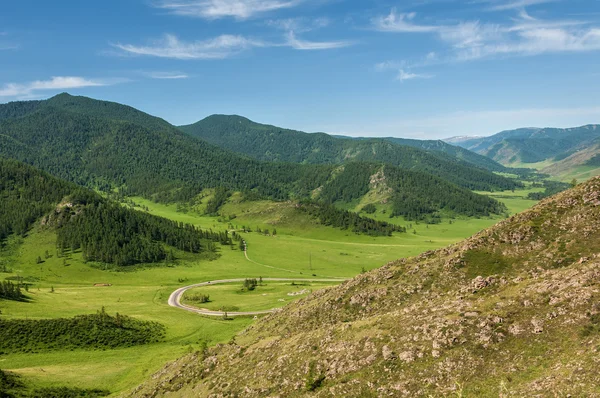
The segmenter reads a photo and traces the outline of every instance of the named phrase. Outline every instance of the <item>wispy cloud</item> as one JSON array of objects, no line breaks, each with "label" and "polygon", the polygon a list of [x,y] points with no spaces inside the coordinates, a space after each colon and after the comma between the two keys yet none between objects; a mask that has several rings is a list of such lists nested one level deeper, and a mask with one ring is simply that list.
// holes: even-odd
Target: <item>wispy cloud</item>
[{"label": "wispy cloud", "polygon": [[112,85],[126,81],[125,79],[89,79],[81,77],[69,76],[58,76],[53,77],[49,80],[38,80],[26,83],[9,83],[0,88],[0,97],[12,97],[20,99],[32,98],[40,95],[42,91],[71,89]]},{"label": "wispy cloud", "polygon": [[355,43],[348,41],[310,41],[298,39],[295,35],[291,30],[287,35],[287,45],[295,49],[300,50],[323,50],[341,48],[350,46]]},{"label": "wispy cloud", "polygon": [[219,19],[229,17],[241,20],[250,18],[256,15],[287,8],[294,7],[301,3],[301,0],[160,0],[153,5],[157,8],[164,9],[170,13],[176,15],[208,19]]},{"label": "wispy cloud", "polygon": [[419,33],[436,32],[441,28],[437,26],[422,24],[417,24],[412,21],[416,18],[416,13],[398,13],[394,7],[388,16],[380,16],[372,19],[372,23],[375,27],[377,29],[381,31],[404,33]]},{"label": "wispy cloud", "polygon": [[522,9],[526,7],[554,2],[558,1],[560,0],[518,0],[502,1],[495,0],[491,1],[486,1],[492,4],[488,10],[495,11],[501,11],[518,9]]},{"label": "wispy cloud", "polygon": [[155,79],[185,79],[189,78],[189,75],[185,73],[176,71],[153,71],[149,72],[142,72],[143,75],[150,78]]},{"label": "wispy cloud", "polygon": [[427,79],[435,77],[433,75],[425,74],[419,74],[405,71],[404,69],[399,69],[398,74],[395,79],[401,82],[403,82],[408,80],[419,79]]},{"label": "wispy cloud", "polygon": [[256,47],[264,47],[268,45],[260,40],[251,39],[238,35],[223,35],[206,40],[190,42],[179,40],[175,35],[167,34],[163,38],[145,46],[118,43],[113,46],[129,54],[136,55],[178,59],[184,60],[203,59],[224,59],[240,53],[241,52]]},{"label": "wispy cloud", "polygon": [[[373,27],[378,31],[420,34],[433,34],[449,46],[443,55],[413,62],[412,66],[438,64],[452,62],[461,62],[497,56],[529,56],[547,53],[576,52],[600,51],[600,28],[595,27],[584,21],[572,20],[541,20],[533,17],[524,10],[520,11],[518,17],[511,19],[509,23],[486,23],[478,20],[461,22],[451,25],[443,24],[435,25],[418,23],[416,14],[398,14],[393,8],[389,15],[373,19]],[[497,4],[496,7],[514,5],[518,2]],[[533,1],[518,3],[532,5]],[[404,67],[411,64],[405,62]]]},{"label": "wispy cloud", "polygon": [[222,35],[211,39],[191,42],[182,41],[174,35],[168,34],[162,39],[145,46],[118,43],[113,45],[125,54],[141,56],[150,56],[183,60],[209,60],[230,58],[248,49],[266,47],[290,47],[297,50],[323,50],[347,47],[355,43],[348,41],[310,41],[297,38],[294,32],[290,31],[286,34],[284,42],[269,42],[237,35]]}]

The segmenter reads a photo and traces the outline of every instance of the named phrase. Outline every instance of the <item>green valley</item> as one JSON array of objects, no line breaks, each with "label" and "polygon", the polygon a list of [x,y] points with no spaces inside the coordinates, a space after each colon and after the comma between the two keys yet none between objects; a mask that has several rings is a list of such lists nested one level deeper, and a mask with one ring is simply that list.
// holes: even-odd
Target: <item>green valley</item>
[{"label": "green valley", "polygon": [[[136,212],[164,217],[215,232],[238,230],[248,244],[248,259],[237,246],[218,245],[215,255],[190,253],[175,249],[175,261],[118,268],[86,263],[81,248],[59,257],[56,232],[38,220],[28,233],[10,236],[3,245],[0,266],[1,276],[27,287],[27,302],[0,301],[3,320],[22,319],[41,320],[91,315],[101,310],[114,317],[116,313],[142,321],[156,322],[166,328],[163,341],[146,344],[141,351],[134,346],[108,349],[60,348],[38,352],[15,351],[2,354],[1,368],[18,374],[27,384],[36,388],[53,388],[61,386],[100,389],[110,386],[110,393],[123,392],[133,387],[169,361],[208,345],[229,341],[235,334],[254,322],[251,316],[228,320],[207,318],[169,307],[166,302],[170,293],[179,287],[199,282],[227,278],[244,278],[275,277],[288,278],[337,277],[348,278],[378,267],[390,261],[448,245],[497,222],[499,217],[466,218],[461,216],[436,225],[392,219],[411,229],[406,233],[395,233],[390,237],[374,237],[324,225],[296,208],[294,202],[246,201],[241,193],[234,193],[221,207],[217,216],[203,216],[202,206],[212,197],[208,190],[197,208],[175,204],[162,204],[136,196],[124,201],[124,207],[133,208]],[[257,310],[282,306],[306,295],[288,296],[287,293],[305,289],[304,287],[269,282],[251,293],[254,298],[245,304],[239,304],[241,284],[217,286],[202,292],[214,299],[209,308],[242,308],[246,310]],[[518,197],[519,191],[514,191],[515,199],[500,198],[509,209],[522,206]],[[385,218],[385,206],[380,206],[372,216]],[[311,284],[310,290],[322,288],[328,284]],[[533,200],[523,204],[534,205]]]}]

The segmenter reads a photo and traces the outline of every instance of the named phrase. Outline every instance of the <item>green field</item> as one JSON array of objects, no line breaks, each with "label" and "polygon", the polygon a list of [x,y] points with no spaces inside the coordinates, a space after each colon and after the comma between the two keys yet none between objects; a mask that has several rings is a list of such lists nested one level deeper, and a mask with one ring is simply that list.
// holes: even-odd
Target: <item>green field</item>
[{"label": "green field", "polygon": [[[201,346],[204,342],[211,344],[229,341],[233,335],[254,321],[250,316],[227,321],[201,316],[167,306],[168,295],[179,287],[214,279],[273,277],[299,278],[322,277],[351,277],[399,258],[414,255],[459,241],[499,221],[502,217],[471,219],[466,218],[446,219],[441,224],[429,225],[395,219],[391,221],[408,227],[408,232],[390,237],[371,237],[320,225],[295,209],[293,203],[243,202],[236,194],[221,210],[222,217],[203,217],[192,209],[186,213],[177,211],[177,205],[166,206],[138,198],[132,198],[135,203],[148,209],[153,214],[215,230],[252,228],[254,232],[242,234],[248,245],[248,260],[238,248],[219,247],[219,258],[211,260],[205,256],[177,252],[178,261],[174,266],[139,267],[131,271],[106,270],[83,263],[80,253],[71,253],[67,259],[57,257],[54,232],[37,225],[25,239],[11,239],[0,252],[0,268],[5,266],[12,272],[0,274],[0,278],[19,276],[31,283],[29,290],[30,302],[0,301],[1,316],[9,318],[51,318],[93,313],[104,306],[110,315],[116,312],[142,319],[160,322],[168,328],[166,342],[145,346],[103,351],[74,350],[0,355],[0,368],[17,372],[38,386],[68,385],[84,388],[108,388],[116,394],[134,387],[162,367],[165,363]],[[304,296],[288,296],[289,292],[306,289],[313,290],[328,284],[313,283],[308,287],[270,282],[252,292],[241,293],[239,284],[215,286],[198,290],[210,295],[211,302],[200,306],[216,310],[223,306],[259,310],[277,307]],[[524,199],[528,191],[493,193],[506,204],[511,214],[534,205],[534,201]],[[373,217],[390,221],[381,205]],[[255,232],[258,228],[270,231],[269,235]],[[36,265],[38,255],[46,260]]]},{"label": "green field", "polygon": [[[250,291],[242,289],[242,283],[234,283],[200,287],[188,290],[184,295],[183,303],[204,309],[223,311],[242,311],[240,312],[269,310],[279,308],[292,301],[304,297],[314,290],[323,288],[328,286],[332,286],[332,283],[317,282],[282,282],[266,281]],[[208,295],[211,301],[204,303],[200,303],[187,299],[196,295]]]}]

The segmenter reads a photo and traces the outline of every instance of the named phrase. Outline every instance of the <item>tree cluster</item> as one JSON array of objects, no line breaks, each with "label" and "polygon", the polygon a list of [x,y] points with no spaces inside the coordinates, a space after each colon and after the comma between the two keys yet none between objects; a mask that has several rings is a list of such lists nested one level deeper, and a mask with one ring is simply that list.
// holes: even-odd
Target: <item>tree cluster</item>
[{"label": "tree cluster", "polygon": [[19,285],[15,284],[10,281],[2,281],[0,284],[0,299],[6,299],[11,300],[20,301],[25,299],[25,295],[23,294]]},{"label": "tree cluster", "polygon": [[356,233],[374,236],[391,236],[393,232],[406,232],[406,228],[388,223],[384,221],[379,221],[369,218],[361,216],[356,213],[339,209],[330,204],[324,203],[318,203],[305,201],[299,205],[298,209],[318,219],[321,224],[328,226],[336,227],[342,229],[346,229]]},{"label": "tree cluster", "polygon": [[111,349],[152,343],[164,340],[166,328],[161,324],[156,322],[139,320],[118,314],[112,316],[105,312],[104,308],[95,314],[76,316],[72,318],[38,319],[0,319],[0,352],[37,352],[49,350],[88,349]]},{"label": "tree cluster", "polygon": [[528,193],[527,198],[533,200],[541,200],[545,198],[549,197],[566,190],[570,188],[574,184],[569,184],[557,181],[545,180],[541,183],[534,183],[533,186],[540,187],[545,187],[544,191],[540,192],[532,192]]},{"label": "tree cluster", "polygon": [[60,253],[81,248],[84,260],[116,264],[120,266],[125,266],[141,263],[150,263],[162,261],[173,254],[164,249],[163,244],[191,253],[198,253],[209,249],[209,245],[202,242],[209,241],[228,245],[233,243],[227,232],[214,232],[200,229],[190,224],[185,224],[140,212],[129,210],[116,203],[105,201],[98,203],[87,204],[79,213],[71,217],[70,221],[59,228],[57,235],[57,246]]}]

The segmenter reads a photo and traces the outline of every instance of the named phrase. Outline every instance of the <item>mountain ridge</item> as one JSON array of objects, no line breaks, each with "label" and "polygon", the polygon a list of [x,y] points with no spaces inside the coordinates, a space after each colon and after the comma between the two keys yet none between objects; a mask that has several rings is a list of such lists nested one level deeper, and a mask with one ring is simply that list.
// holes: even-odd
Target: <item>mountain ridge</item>
[{"label": "mountain ridge", "polygon": [[[457,145],[493,159],[505,165],[519,164],[521,166],[545,162],[541,169],[542,173],[548,173],[559,176],[586,164],[595,154],[600,153],[600,149],[597,145],[600,135],[600,124],[588,124],[579,127],[565,128],[526,128],[503,131],[492,136],[458,141]],[[578,153],[583,151],[588,152],[589,156],[581,157]],[[562,161],[570,157],[569,162]]]},{"label": "mountain ridge", "polygon": [[[221,187],[277,200],[314,198],[314,193],[329,192],[328,196],[316,198],[330,201],[358,199],[356,192],[367,193],[371,175],[377,173],[378,164],[364,162],[353,168],[361,175],[360,186],[340,170],[339,165],[318,165],[260,161],[220,148],[200,139],[188,135],[164,121],[127,106],[63,94],[44,102],[14,103],[6,106],[0,105],[0,113],[14,116],[0,120],[0,155],[25,162],[66,180],[92,188],[108,191],[118,188],[126,195],[142,195],[148,197],[167,191],[177,191],[185,186],[192,198],[204,189]],[[410,197],[397,211],[409,214],[422,211],[429,214],[444,208],[467,214],[487,215],[491,212],[500,214],[503,208],[495,200],[475,194],[430,173],[408,169],[394,170],[393,166],[384,166],[394,178],[386,180],[391,189],[401,196],[396,196],[398,202]],[[473,183],[477,187],[509,189],[519,185],[513,181],[490,174],[479,175]],[[418,191],[420,196],[408,191]]]},{"label": "mountain ridge", "polygon": [[[347,139],[336,137],[323,133],[307,133],[254,122],[247,118],[236,115],[211,115],[194,124],[178,127],[183,131],[192,136],[205,140],[214,145],[264,161],[279,161],[309,164],[339,164],[350,160],[387,163],[403,168],[427,172],[466,188],[478,190],[486,190],[485,185],[494,185],[503,189],[512,189],[506,179],[481,166],[485,166],[496,171],[508,171],[505,167],[476,155],[464,155],[469,152],[462,149],[455,149],[453,155],[440,151],[436,146],[451,146],[438,142],[418,144],[413,140],[387,139],[381,138]],[[466,161],[459,156],[453,156],[458,152],[472,161]],[[475,157],[478,164],[471,163]],[[425,150],[423,146],[429,146],[429,150]]]}]

